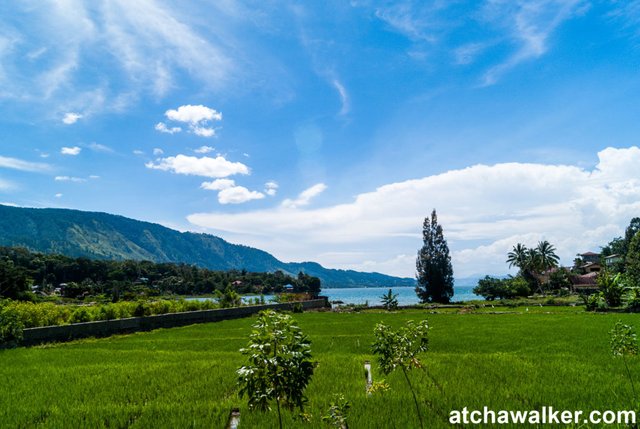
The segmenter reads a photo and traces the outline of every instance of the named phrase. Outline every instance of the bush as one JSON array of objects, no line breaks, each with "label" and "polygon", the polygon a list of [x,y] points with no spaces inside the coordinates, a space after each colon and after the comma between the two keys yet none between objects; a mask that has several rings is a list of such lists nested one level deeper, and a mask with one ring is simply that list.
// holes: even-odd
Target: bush
[{"label": "bush", "polygon": [[13,307],[4,305],[0,307],[0,343],[3,343],[12,345],[16,345],[22,341],[24,325],[20,319],[19,313]]},{"label": "bush", "polygon": [[473,290],[474,294],[482,296],[487,300],[492,301],[495,299],[507,299],[522,296],[528,296],[531,292],[529,284],[523,277],[519,276],[502,279],[486,276],[484,279],[480,279],[477,286]]},{"label": "bush", "polygon": [[71,315],[70,322],[71,323],[79,323],[88,322],[92,320],[91,314],[90,313],[86,306],[82,306],[77,308],[76,308]]}]

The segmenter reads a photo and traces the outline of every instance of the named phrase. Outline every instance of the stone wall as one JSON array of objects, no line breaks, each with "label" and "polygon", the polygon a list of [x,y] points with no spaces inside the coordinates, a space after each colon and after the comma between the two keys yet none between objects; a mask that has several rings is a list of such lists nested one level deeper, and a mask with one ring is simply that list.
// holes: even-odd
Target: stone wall
[{"label": "stone wall", "polygon": [[[74,339],[90,337],[103,337],[112,335],[142,331],[147,331],[159,328],[167,328],[246,317],[267,309],[280,310],[292,310],[294,303],[282,303],[280,304],[271,304],[247,306],[233,308],[206,310],[121,319],[80,323],[65,325],[31,328],[24,329],[22,345],[33,345],[56,341],[66,341]],[[311,300],[301,302],[304,310],[322,308],[328,305],[326,299],[321,297],[321,299]]]}]

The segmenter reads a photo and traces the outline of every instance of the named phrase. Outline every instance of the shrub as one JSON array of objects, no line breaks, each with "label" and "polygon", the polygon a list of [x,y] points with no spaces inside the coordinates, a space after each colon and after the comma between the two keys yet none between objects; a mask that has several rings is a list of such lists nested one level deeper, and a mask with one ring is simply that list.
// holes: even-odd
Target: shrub
[{"label": "shrub", "polygon": [[302,412],[307,401],[304,391],[311,380],[315,365],[311,360],[310,342],[290,316],[268,310],[259,313],[257,322],[253,325],[253,329],[248,346],[239,351],[248,357],[248,364],[237,370],[240,389],[240,397],[247,395],[249,407],[263,411],[268,410],[270,401],[276,401],[280,428],[282,428],[281,405],[290,410],[297,408]]},{"label": "shrub", "polygon": [[374,330],[375,340],[372,346],[373,353],[378,355],[378,360],[382,373],[386,375],[397,369],[401,369],[413,397],[421,428],[424,427],[422,416],[417,398],[407,372],[413,368],[422,368],[422,364],[418,357],[419,354],[428,350],[428,322],[424,320],[417,324],[413,320],[408,320],[405,327],[395,330],[388,326],[382,323],[377,324]]},{"label": "shrub", "polygon": [[18,312],[10,306],[2,305],[0,308],[0,343],[3,343],[11,345],[16,345],[22,342],[24,325],[21,320]]},{"label": "shrub", "polygon": [[82,306],[77,308],[76,308],[71,315],[70,322],[71,323],[79,323],[88,322],[92,320],[91,315],[89,311],[86,306]]}]

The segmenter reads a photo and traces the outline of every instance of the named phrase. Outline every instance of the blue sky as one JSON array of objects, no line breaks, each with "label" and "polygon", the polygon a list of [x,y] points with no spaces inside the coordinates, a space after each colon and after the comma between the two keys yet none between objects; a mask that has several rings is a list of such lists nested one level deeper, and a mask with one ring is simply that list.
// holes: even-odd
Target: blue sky
[{"label": "blue sky", "polygon": [[532,245],[544,238],[555,244],[564,263],[570,264],[576,253],[596,249],[621,233],[632,217],[640,215],[640,154],[638,143],[640,108],[640,1],[533,0],[348,2],[236,1],[29,1],[0,4],[0,202],[31,207],[61,207],[108,212],[160,223],[177,229],[209,232],[234,242],[261,248],[286,261],[315,260],[327,266],[413,276],[422,219],[436,207],[451,248],[456,276],[506,272],[505,255],[517,241]]}]

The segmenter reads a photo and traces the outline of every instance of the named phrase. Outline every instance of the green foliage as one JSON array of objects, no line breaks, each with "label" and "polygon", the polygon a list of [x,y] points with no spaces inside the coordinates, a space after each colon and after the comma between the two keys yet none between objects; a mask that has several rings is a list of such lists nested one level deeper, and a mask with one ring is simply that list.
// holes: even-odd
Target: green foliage
[{"label": "green foliage", "polygon": [[24,324],[20,318],[20,316],[16,310],[10,306],[0,303],[0,343],[16,345],[19,344],[23,337]]},{"label": "green foliage", "polygon": [[352,407],[342,394],[334,394],[330,406],[326,414],[322,416],[322,420],[331,426],[336,428],[345,429],[349,428],[347,422],[349,409]]},{"label": "green foliage", "polygon": [[610,345],[612,354],[617,357],[638,355],[639,350],[637,336],[633,327],[618,321],[614,326],[610,332]]},{"label": "green foliage", "polygon": [[382,393],[387,392],[391,389],[388,383],[384,380],[379,380],[381,381],[373,381],[369,387],[367,389],[367,393],[372,394]]},{"label": "green foliage", "polygon": [[378,323],[374,330],[375,341],[372,346],[373,353],[378,355],[378,363],[383,374],[387,375],[399,368],[401,369],[409,388],[412,393],[416,409],[420,422],[421,427],[424,427],[419,404],[415,392],[406,371],[416,368],[424,367],[418,357],[419,354],[428,351],[428,332],[429,328],[427,320],[423,320],[417,324],[413,321],[409,319],[404,327],[394,330],[383,323]]},{"label": "green foliage", "polygon": [[125,302],[91,305],[75,305],[71,304],[63,305],[46,302],[38,303],[7,300],[3,307],[15,313],[21,324],[26,328],[45,326],[63,325],[65,324],[143,316],[190,311],[203,310],[218,308],[217,304],[210,300],[198,301],[172,300],[164,300],[144,302]]},{"label": "green foliage", "polygon": [[382,302],[384,308],[389,311],[398,309],[398,299],[397,301],[398,294],[393,294],[393,292],[391,288],[390,288],[387,293],[382,295],[380,298]]},{"label": "green foliage", "polygon": [[486,275],[485,278],[478,281],[478,285],[473,289],[473,293],[477,295],[482,296],[487,300],[492,301],[496,299],[509,299],[511,298],[527,296],[531,294],[531,290],[527,281],[521,276],[513,277],[505,279],[494,278]]},{"label": "green foliage", "polygon": [[254,325],[248,346],[239,351],[248,358],[248,363],[237,370],[240,396],[247,396],[249,407],[263,411],[269,410],[271,401],[276,401],[280,426],[282,427],[280,406],[290,410],[297,408],[302,412],[307,401],[304,392],[313,375],[315,364],[311,359],[310,340],[302,332],[291,317],[287,315],[268,310],[259,313],[257,321]]},{"label": "green foliage", "polygon": [[234,307],[240,306],[242,300],[240,295],[229,285],[227,285],[223,292],[217,291],[216,295],[219,304],[221,308],[225,308]]},{"label": "green foliage", "polygon": [[0,297],[15,299],[20,298],[26,291],[28,286],[27,273],[22,267],[16,265],[13,260],[6,257],[0,259]]},{"label": "green foliage", "polygon": [[609,307],[620,307],[622,304],[622,300],[624,292],[624,286],[622,280],[622,276],[619,274],[611,275],[606,271],[602,271],[597,278],[599,289],[602,296]]},{"label": "green foliage", "polygon": [[636,287],[640,287],[640,231],[637,231],[633,237],[630,241],[628,251],[626,255],[625,262],[625,271],[631,283]]},{"label": "green foliage", "polygon": [[436,212],[434,208],[430,217],[425,217],[423,225],[423,246],[418,252],[416,261],[417,279],[416,293],[422,302],[449,303],[454,293],[454,285],[453,270],[448,246],[443,234],[443,228],[438,224]]},{"label": "green foliage", "polygon": [[556,248],[545,240],[539,242],[535,248],[529,248],[518,242],[507,255],[507,262],[510,267],[515,267],[519,268],[519,276],[526,280],[531,290],[543,292],[540,280],[541,275],[553,268],[558,266],[559,262],[559,257],[555,254]]},{"label": "green foliage", "polygon": [[61,297],[84,300],[111,296],[114,303],[121,299],[132,300],[164,294],[192,295],[209,294],[224,290],[229,285],[233,283],[237,293],[269,293],[282,291],[286,284],[293,284],[298,292],[320,293],[320,279],[303,273],[296,279],[279,271],[272,273],[254,273],[243,270],[215,271],[185,264],[165,263],[155,263],[147,261],[107,261],[34,253],[25,249],[0,247],[0,296],[16,299],[26,299],[26,291],[29,283],[34,283],[40,294],[51,295],[55,288],[61,287]]},{"label": "green foliage", "polygon": [[571,287],[571,283],[570,279],[569,274],[566,270],[561,268],[552,272],[549,276],[548,287],[551,290],[556,291],[560,291],[564,289],[568,289]]},{"label": "green foliage", "polygon": [[637,406],[637,397],[632,375],[627,363],[626,358],[629,356],[637,356],[639,351],[637,336],[633,327],[622,322],[623,321],[618,321],[610,332],[610,345],[613,356],[618,357],[622,357],[630,384],[631,385],[634,399],[634,406]]}]

